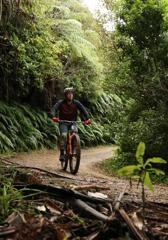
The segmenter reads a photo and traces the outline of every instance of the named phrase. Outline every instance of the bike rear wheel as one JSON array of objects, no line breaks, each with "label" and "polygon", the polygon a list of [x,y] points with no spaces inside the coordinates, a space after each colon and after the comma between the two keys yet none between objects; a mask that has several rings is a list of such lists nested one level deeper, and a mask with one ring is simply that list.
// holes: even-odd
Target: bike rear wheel
[{"label": "bike rear wheel", "polygon": [[78,135],[79,134],[73,134],[72,139],[72,154],[69,159],[70,169],[70,170],[72,174],[76,174],[78,172],[80,164],[81,152],[81,148],[80,139]]}]

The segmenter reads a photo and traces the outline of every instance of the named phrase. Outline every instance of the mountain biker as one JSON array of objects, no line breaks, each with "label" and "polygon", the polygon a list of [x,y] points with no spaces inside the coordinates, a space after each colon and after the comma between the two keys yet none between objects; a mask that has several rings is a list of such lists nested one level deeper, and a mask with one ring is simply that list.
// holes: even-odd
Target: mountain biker
[{"label": "mountain biker", "polygon": [[[89,115],[87,111],[83,105],[82,106],[81,102],[74,99],[74,89],[71,87],[64,89],[64,98],[63,100],[59,100],[53,107],[51,111],[52,115],[57,116],[54,119],[55,122],[59,122],[59,120],[75,121],[77,120],[78,110],[79,110],[83,117],[85,125],[86,124],[90,124],[91,122]],[[64,154],[67,137],[68,132],[72,124],[73,123],[65,123],[61,122],[59,123],[60,137],[60,156],[59,160],[62,161],[64,161]],[[76,127],[75,130],[76,131],[77,131],[77,127],[74,125]]]}]

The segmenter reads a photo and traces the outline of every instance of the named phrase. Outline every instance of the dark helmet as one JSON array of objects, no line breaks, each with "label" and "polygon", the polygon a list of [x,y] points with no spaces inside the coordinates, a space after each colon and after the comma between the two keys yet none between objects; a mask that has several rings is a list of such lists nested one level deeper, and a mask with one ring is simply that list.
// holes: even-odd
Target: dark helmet
[{"label": "dark helmet", "polygon": [[68,92],[74,93],[74,91],[73,87],[68,87],[64,89],[64,94],[70,93]]}]

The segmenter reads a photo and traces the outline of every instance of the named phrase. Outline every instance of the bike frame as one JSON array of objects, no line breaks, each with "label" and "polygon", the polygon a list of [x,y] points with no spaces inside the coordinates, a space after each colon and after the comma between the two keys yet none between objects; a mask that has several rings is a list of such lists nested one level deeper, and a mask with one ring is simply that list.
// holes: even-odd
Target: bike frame
[{"label": "bike frame", "polygon": [[[68,133],[66,145],[66,149],[65,160],[61,162],[62,169],[65,170],[67,169],[68,163],[69,163],[70,170],[72,174],[76,174],[78,172],[80,164],[81,152],[81,147],[80,138],[77,131],[73,130],[68,130]],[[85,124],[81,121],[75,121],[59,120],[58,118],[53,122],[62,123],[69,123],[71,127],[73,124],[76,125],[76,123],[80,123]],[[73,140],[75,145],[73,147]],[[74,149],[74,153],[73,151]]]},{"label": "bike frame", "polygon": [[[71,131],[73,132],[69,131],[68,132],[68,137],[67,141],[68,145],[67,148],[68,146],[68,154],[71,155],[72,155],[72,139],[74,134],[78,134],[78,133]],[[83,122],[81,121],[74,121],[60,120],[59,123],[71,123],[72,125],[78,123],[82,123],[83,125]]]}]

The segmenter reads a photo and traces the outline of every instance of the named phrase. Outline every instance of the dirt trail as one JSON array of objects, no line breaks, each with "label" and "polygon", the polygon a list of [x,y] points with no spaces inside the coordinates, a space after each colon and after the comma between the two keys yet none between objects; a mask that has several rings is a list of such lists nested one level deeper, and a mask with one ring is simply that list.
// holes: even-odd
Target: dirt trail
[{"label": "dirt trail", "polygon": [[[14,157],[10,159],[13,162],[18,163],[25,166],[31,167],[35,167],[54,172],[59,173],[62,175],[70,177],[76,181],[82,180],[81,184],[86,184],[93,183],[99,185],[103,184],[110,187],[110,192],[114,195],[118,195],[124,187],[126,183],[130,183],[126,179],[113,176],[108,176],[100,169],[95,164],[113,156],[116,150],[116,146],[100,146],[96,147],[87,149],[82,149],[82,154],[80,168],[78,174],[74,176],[68,172],[62,172],[61,167],[59,160],[58,161],[59,156],[59,152],[55,150],[45,150],[35,151],[27,153],[21,153]],[[146,189],[146,197],[152,201],[168,203],[168,186],[161,184],[159,185],[155,185],[155,190],[153,193]],[[133,200],[137,199],[137,200],[141,198],[141,187],[137,188],[137,184],[138,183],[134,182],[131,189],[127,190],[128,199],[132,198]]]},{"label": "dirt trail", "polygon": [[[79,171],[78,176],[83,176],[90,175],[96,177],[107,177],[104,173],[100,173],[100,169],[96,168],[96,163],[106,159],[112,157],[116,149],[116,146],[98,146],[100,147],[96,147],[87,149],[82,149],[82,151],[81,162]],[[55,150],[39,150],[41,151],[37,151],[26,153],[21,153],[16,156],[16,157],[12,158],[12,161],[21,164],[25,166],[43,168],[41,169],[56,171],[60,171],[61,168],[59,160],[59,152]]]}]

